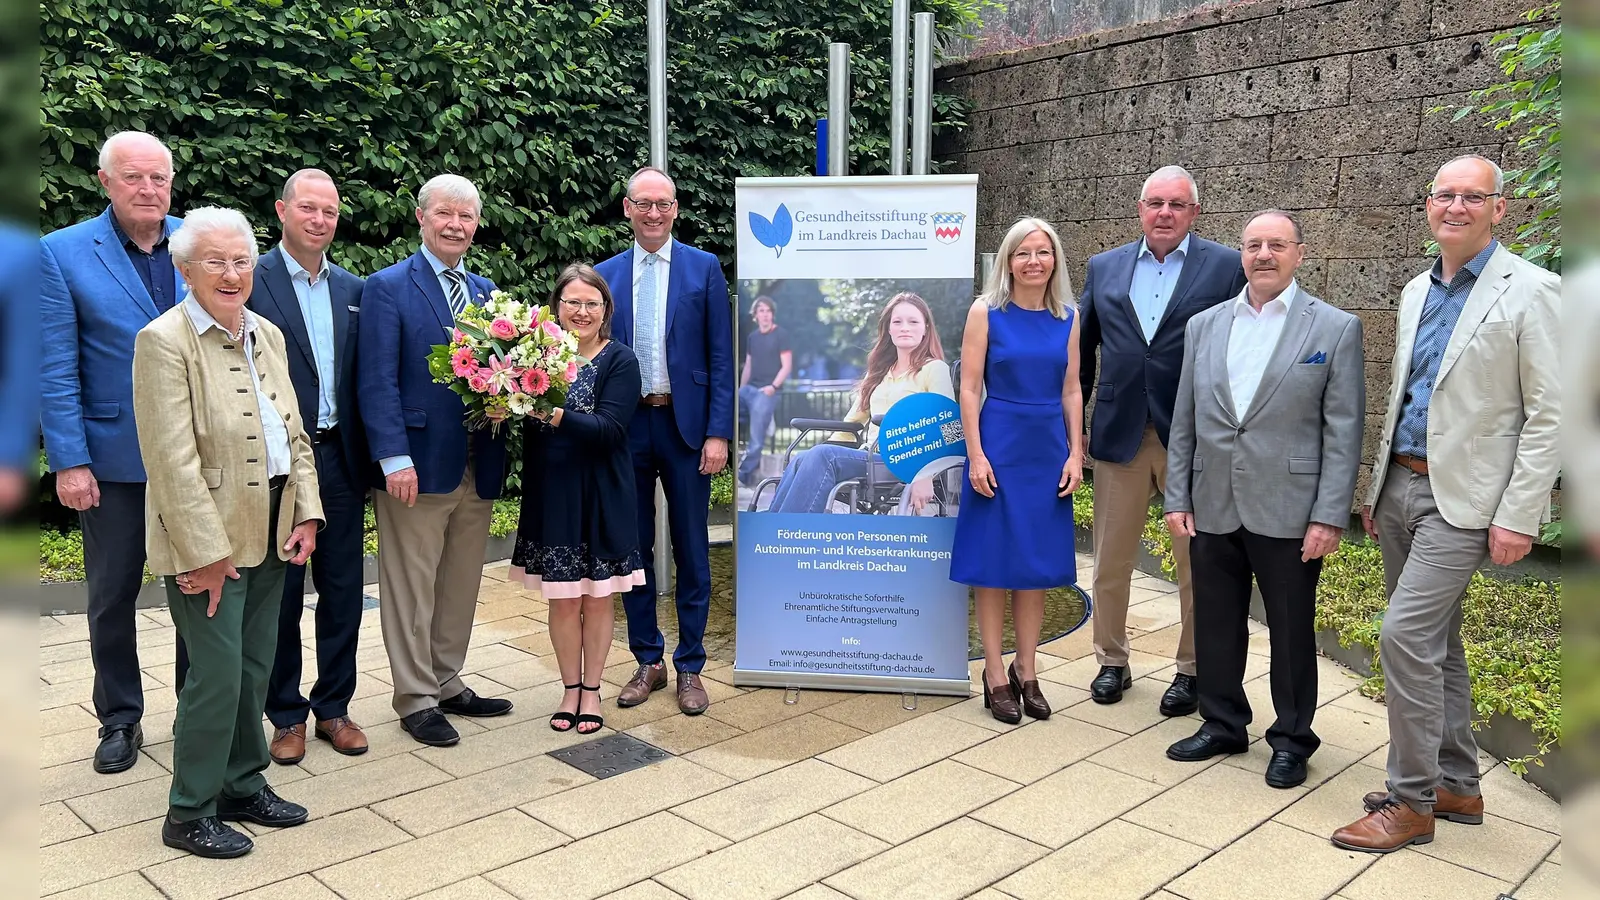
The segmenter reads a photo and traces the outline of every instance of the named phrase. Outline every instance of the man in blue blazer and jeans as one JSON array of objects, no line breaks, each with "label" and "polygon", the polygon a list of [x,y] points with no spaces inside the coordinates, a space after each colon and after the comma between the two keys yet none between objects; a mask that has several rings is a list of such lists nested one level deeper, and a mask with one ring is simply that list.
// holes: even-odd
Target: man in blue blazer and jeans
[{"label": "man in blue blazer and jeans", "polygon": [[47,459],[61,504],[79,512],[83,535],[91,655],[95,672],[93,703],[102,728],[93,768],[108,775],[134,766],[142,740],[143,687],[136,642],[136,602],[142,585],[145,556],[145,473],[137,440],[132,399],[132,359],[137,331],[181,300],[186,288],[168,253],[167,238],[182,222],[168,215],[173,174],[172,154],[157,138],[141,132],[120,132],[101,147],[98,176],[111,204],[98,216],[40,238],[41,418]]},{"label": "man in blue blazer and jeans", "polygon": [[[710,567],[707,529],[711,477],[725,467],[734,426],[732,324],[729,291],[717,257],[672,239],[672,227],[678,210],[674,182],[660,169],[645,167],[629,178],[623,206],[635,237],[634,246],[595,267],[613,292],[616,308],[613,331],[638,357],[642,379],[640,407],[630,429],[636,479],[640,549],[648,561],[654,550],[655,482],[659,477],[665,494],[677,575],[675,595],[680,639],[673,657],[678,705],[684,714],[699,715],[710,703],[699,676],[705,661],[703,641],[710,599]],[[656,619],[656,586],[653,567],[646,566],[646,584],[624,595],[630,644],[639,668],[618,696],[619,707],[636,706],[667,684],[664,638]]]},{"label": "man in blue blazer and jeans", "polygon": [[[1088,451],[1093,460],[1094,515],[1093,644],[1101,669],[1089,688],[1094,702],[1117,703],[1132,684],[1127,623],[1132,574],[1152,495],[1166,491],[1168,437],[1183,360],[1186,325],[1195,314],[1238,295],[1246,283],[1239,251],[1189,233],[1200,210],[1198,186],[1189,172],[1176,165],[1160,168],[1143,183],[1138,205],[1143,238],[1090,258],[1080,303],[1081,375],[1084,397],[1094,396]],[[1167,716],[1184,716],[1198,709],[1188,537],[1173,536],[1182,619],[1174,681],[1161,700],[1160,711]]]},{"label": "man in blue blazer and jeans", "polygon": [[367,278],[361,306],[358,375],[362,416],[372,457],[380,464],[383,478],[374,499],[380,542],[379,565],[380,611],[393,688],[393,706],[404,730],[423,745],[448,746],[459,742],[459,734],[443,714],[479,717],[510,713],[511,701],[479,697],[460,679],[472,629],[494,499],[501,495],[506,467],[506,432],[467,431],[461,398],[431,376],[426,359],[434,345],[447,343],[457,317],[468,304],[482,305],[495,287],[489,280],[466,271],[464,260],[478,225],[482,202],[475,186],[462,176],[446,174],[431,179],[419,192],[417,214],[424,244],[418,253]]}]

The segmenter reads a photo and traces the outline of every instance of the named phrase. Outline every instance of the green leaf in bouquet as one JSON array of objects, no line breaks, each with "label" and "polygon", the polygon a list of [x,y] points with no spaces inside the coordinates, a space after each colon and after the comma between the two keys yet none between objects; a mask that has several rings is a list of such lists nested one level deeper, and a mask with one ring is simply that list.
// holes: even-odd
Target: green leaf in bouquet
[{"label": "green leaf in bouquet", "polygon": [[477,341],[488,341],[489,337],[484,330],[471,323],[458,318],[455,326],[465,334]]}]

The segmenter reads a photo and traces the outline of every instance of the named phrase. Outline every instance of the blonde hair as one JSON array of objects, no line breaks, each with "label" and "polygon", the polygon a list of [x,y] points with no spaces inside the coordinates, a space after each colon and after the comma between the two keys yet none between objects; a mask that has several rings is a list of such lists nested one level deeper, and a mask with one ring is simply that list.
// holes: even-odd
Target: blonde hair
[{"label": "blonde hair", "polygon": [[1042,232],[1048,237],[1054,256],[1054,268],[1045,289],[1045,307],[1057,318],[1065,318],[1067,309],[1075,307],[1069,275],[1066,271],[1063,247],[1058,234],[1051,224],[1039,218],[1025,217],[1016,222],[1008,231],[1001,242],[996,261],[979,299],[992,308],[1004,310],[1012,301],[1013,289],[1010,261],[1020,244],[1035,232]]}]

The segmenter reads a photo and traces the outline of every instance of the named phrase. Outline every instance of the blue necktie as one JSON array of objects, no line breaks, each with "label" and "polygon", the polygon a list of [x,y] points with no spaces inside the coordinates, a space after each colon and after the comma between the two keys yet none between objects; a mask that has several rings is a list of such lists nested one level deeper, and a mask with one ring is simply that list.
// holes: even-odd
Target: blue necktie
[{"label": "blue necktie", "polygon": [[450,288],[448,301],[453,318],[459,318],[464,311],[467,303],[464,285],[465,279],[464,273],[457,270],[447,269],[443,273],[450,283]]},{"label": "blue necktie", "polygon": [[647,253],[644,259],[643,269],[635,299],[635,349],[641,369],[643,394],[650,394],[657,381],[656,374],[658,351],[656,343],[658,336],[655,329],[658,299],[656,262],[658,258],[657,253]]}]

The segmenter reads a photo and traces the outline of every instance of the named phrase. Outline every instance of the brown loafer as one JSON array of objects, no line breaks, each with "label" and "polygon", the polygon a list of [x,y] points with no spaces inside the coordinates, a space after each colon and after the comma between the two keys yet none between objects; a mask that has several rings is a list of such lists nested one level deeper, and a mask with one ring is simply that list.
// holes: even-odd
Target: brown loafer
[{"label": "brown loafer", "polygon": [[700,676],[696,673],[679,672],[677,678],[677,699],[680,710],[686,715],[694,716],[705,712],[709,705],[709,697],[701,682]]},{"label": "brown loafer", "polygon": [[[1483,823],[1484,803],[1482,795],[1472,796],[1457,795],[1441,787],[1437,787],[1433,814],[1436,819],[1441,818],[1454,823],[1478,825]],[[1389,797],[1388,791],[1374,791],[1363,796],[1363,804],[1368,812],[1376,811]]]},{"label": "brown loafer", "polygon": [[619,692],[617,702],[619,707],[626,708],[635,706],[645,702],[653,691],[667,687],[667,678],[663,662],[652,665],[640,665],[630,680]]},{"label": "brown loafer", "polygon": [[306,724],[302,722],[293,726],[276,728],[270,746],[270,754],[274,762],[283,765],[293,765],[298,763],[305,757],[306,739]]},{"label": "brown loafer", "polygon": [[1427,844],[1434,839],[1435,817],[1418,813],[1405,803],[1387,798],[1378,807],[1362,818],[1336,831],[1331,838],[1333,844],[1343,849],[1373,853],[1390,853],[1412,844]]},{"label": "brown loafer", "polygon": [[346,715],[330,720],[317,720],[315,731],[316,738],[329,742],[335,751],[343,755],[352,756],[364,754],[369,749],[368,740],[361,728]]}]

